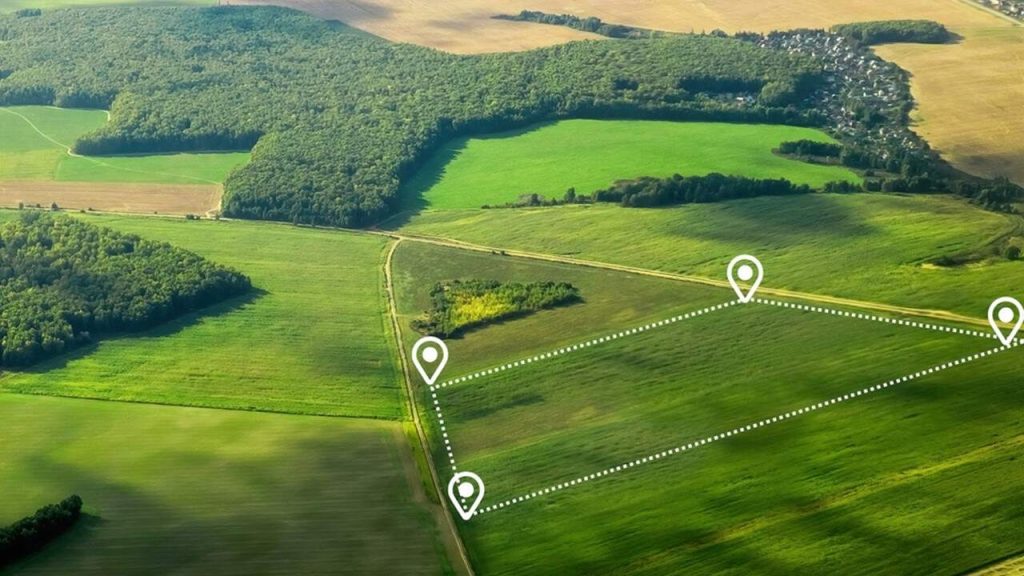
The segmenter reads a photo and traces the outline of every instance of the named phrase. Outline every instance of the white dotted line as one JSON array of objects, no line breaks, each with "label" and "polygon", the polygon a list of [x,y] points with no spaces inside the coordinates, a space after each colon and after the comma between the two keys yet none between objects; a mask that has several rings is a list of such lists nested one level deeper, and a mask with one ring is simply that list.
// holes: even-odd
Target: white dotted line
[{"label": "white dotted line", "polygon": [[827,407],[931,374],[989,356],[1010,348],[1004,345],[996,348],[932,367],[918,372],[823,401],[718,434],[706,437],[696,441],[634,460],[625,464],[609,468],[520,496],[480,509],[475,514],[481,514],[505,508],[512,505],[572,487],[628,469],[697,448],[717,441]]},{"label": "white dotted line", "polygon": [[915,321],[840,310],[816,306],[812,306],[756,297],[753,302],[787,308],[827,314],[844,317],[868,320],[903,326],[907,326],[951,333],[987,338],[998,338],[994,333],[951,327]]},{"label": "white dotted line", "polygon": [[456,472],[456,464],[451,443],[447,430],[444,417],[441,408],[435,389],[431,389],[431,395],[433,403],[438,420],[443,442],[445,446],[452,472]]},{"label": "white dotted line", "polygon": [[430,388],[432,392],[449,386],[536,362],[544,360],[589,347],[664,326],[726,308],[741,303],[737,300],[734,300],[647,324],[558,349],[531,357],[473,373],[440,383]]}]

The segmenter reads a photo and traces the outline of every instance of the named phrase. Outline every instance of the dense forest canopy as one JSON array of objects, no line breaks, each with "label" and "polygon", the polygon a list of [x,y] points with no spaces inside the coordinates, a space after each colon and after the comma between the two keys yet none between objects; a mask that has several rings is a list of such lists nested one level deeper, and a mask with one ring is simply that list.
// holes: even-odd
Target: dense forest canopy
[{"label": "dense forest canopy", "polygon": [[431,308],[423,316],[412,323],[412,327],[421,333],[444,337],[457,336],[468,330],[503,320],[526,315],[539,310],[576,303],[582,300],[579,290],[571,284],[562,282],[544,282],[522,283],[475,279],[439,282],[430,290]]},{"label": "dense forest canopy", "polygon": [[246,292],[251,287],[248,278],[184,250],[89,224],[66,216],[55,217],[39,212],[28,212],[21,219],[0,225],[0,366],[26,365],[91,340],[94,334],[143,329],[188,312]]},{"label": "dense forest canopy", "polygon": [[456,135],[505,129],[541,120],[568,117],[622,117],[813,123],[812,114],[791,106],[820,79],[821,69],[809,58],[761,48],[739,40],[705,36],[679,36],[623,42],[585,41],[522,53],[458,56],[410,45],[395,44],[333,22],[324,22],[295,11],[272,7],[146,8],[119,7],[42,11],[42,15],[0,16],[0,104],[54,104],[58,106],[112,108],[110,124],[75,143],[76,152],[92,154],[254,147],[252,162],[233,173],[225,184],[224,210],[230,216],[349,226],[367,225],[396,210],[398,185],[436,145]]}]

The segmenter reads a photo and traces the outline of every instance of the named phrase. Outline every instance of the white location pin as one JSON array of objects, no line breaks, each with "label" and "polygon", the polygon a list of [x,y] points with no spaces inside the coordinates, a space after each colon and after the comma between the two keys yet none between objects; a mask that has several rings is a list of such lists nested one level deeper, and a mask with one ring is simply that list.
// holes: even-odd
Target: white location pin
[{"label": "white location pin", "polygon": [[433,336],[426,336],[417,341],[412,348],[412,361],[417,370],[428,386],[432,386],[440,375],[448,360],[448,350],[443,341]]},{"label": "white location pin", "polygon": [[[734,258],[729,264],[727,270],[727,276],[730,283],[742,303],[746,303],[753,299],[755,293],[762,281],[764,273],[762,265],[758,259],[749,255],[741,255]],[[747,283],[748,287],[746,291],[740,282]]]},{"label": "white location pin", "polygon": [[[988,312],[989,321],[1001,342],[1008,347],[1012,345],[1015,338],[1024,323],[1024,306],[1017,300],[1011,297],[1001,297],[992,303]],[[1010,329],[1004,329],[1002,325],[1011,325]]]},{"label": "white location pin", "polygon": [[467,521],[474,515],[484,496],[484,484],[479,476],[471,472],[461,472],[454,475],[448,484],[448,495],[462,519]]}]

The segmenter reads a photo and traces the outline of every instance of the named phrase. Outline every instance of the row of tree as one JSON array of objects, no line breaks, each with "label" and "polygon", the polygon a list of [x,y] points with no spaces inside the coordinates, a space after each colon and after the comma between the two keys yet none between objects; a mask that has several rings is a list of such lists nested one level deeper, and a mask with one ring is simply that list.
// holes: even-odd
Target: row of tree
[{"label": "row of tree", "polygon": [[457,336],[470,329],[499,321],[522,316],[540,310],[575,303],[582,300],[579,290],[571,284],[562,282],[546,282],[522,283],[481,280],[456,280],[436,283],[430,291],[431,308],[420,318],[413,321],[412,327],[421,333],[444,337]]},{"label": "row of tree", "polygon": [[0,225],[0,300],[3,304],[0,316],[0,366],[24,366],[62,352],[93,339],[96,334],[144,329],[186,313],[244,293],[250,289],[250,280],[241,274],[207,261],[191,252],[99,227],[65,216],[54,216],[39,212],[28,212],[21,219]]},{"label": "row of tree", "polygon": [[668,178],[643,177],[638,179],[618,181],[609,188],[596,191],[592,197],[579,197],[586,201],[591,199],[596,202],[615,202],[627,207],[651,207],[683,204],[716,202],[726,200],[764,196],[772,196],[804,194],[814,191],[808,186],[795,184],[787,179],[757,179],[712,173],[704,176],[682,176],[678,174]]},{"label": "row of tree", "polygon": [[24,518],[5,528],[0,528],[0,568],[10,564],[40,550],[47,544],[72,528],[80,516],[83,502],[79,496],[73,495],[58,503],[41,508],[32,516]]},{"label": "row of tree", "polygon": [[922,43],[939,44],[949,42],[952,38],[952,34],[942,24],[928,20],[889,20],[885,21],[875,21],[861,22],[837,25],[832,28],[834,32],[865,45],[873,45],[885,43]]},{"label": "row of tree", "polygon": [[[801,94],[821,78],[821,69],[806,58],[728,38],[688,35],[615,42],[580,42],[520,53],[460,56],[385,40],[280,7],[234,7],[98,8],[47,11],[32,19],[0,15],[0,78],[0,104],[49,104],[111,108],[111,122],[73,144],[79,153],[104,154],[254,147],[251,162],[234,172],[225,183],[224,211],[229,216],[348,226],[367,225],[397,210],[399,185],[441,144],[456,136],[491,132],[556,118],[637,118],[814,124],[814,114],[800,106]],[[740,103],[726,92],[751,89],[753,100]]]}]

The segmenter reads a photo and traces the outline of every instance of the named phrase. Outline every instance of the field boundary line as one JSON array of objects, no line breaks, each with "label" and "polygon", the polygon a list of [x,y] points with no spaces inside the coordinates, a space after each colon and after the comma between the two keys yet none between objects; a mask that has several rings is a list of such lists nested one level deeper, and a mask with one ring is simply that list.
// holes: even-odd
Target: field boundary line
[{"label": "field boundary line", "polygon": [[[206,184],[222,186],[224,183],[184,174],[148,171],[134,169],[113,165],[96,158],[75,153],[71,146],[60,142],[45,133],[40,129],[27,117],[19,113],[1,106],[0,110],[16,116],[26,122],[35,132],[48,141],[64,149],[65,154],[70,157],[80,158],[89,162],[115,170],[146,175],[165,176],[183,178]],[[110,113],[107,112],[107,120],[109,123]],[[48,107],[60,110],[62,108],[50,106]]]},{"label": "field boundary line", "polygon": [[[451,248],[549,262],[622,272],[626,273],[715,287],[733,289],[727,281],[708,277],[675,273],[626,265],[527,251],[488,246],[426,235],[369,229],[363,232]],[[904,315],[985,327],[989,326],[987,319],[963,315],[945,310],[930,310],[834,296],[775,288],[759,287],[758,293],[779,297],[868,310],[878,312]]]},{"label": "field boundary line", "polygon": [[754,298],[752,302],[778,307],[825,314],[842,317],[859,319],[897,325],[924,329],[953,334],[972,336],[989,339],[998,339],[998,336],[993,333],[914,321],[897,318],[840,310],[826,307],[805,305],[764,298]]},{"label": "field boundary line", "polygon": [[611,467],[564,482],[559,483],[493,504],[476,511],[474,516],[495,511],[545,495],[581,485],[587,482],[627,470],[685,452],[746,432],[780,422],[858,397],[871,394],[884,389],[987,357],[1020,345],[1019,341],[1009,346],[1004,345],[947,362],[878,384],[860,389],[853,392],[837,396],[752,423],[655,453],[644,456],[620,465]]},{"label": "field boundary line", "polygon": [[[729,301],[642,325],[560,348],[549,352],[537,354],[531,357],[515,361],[448,380],[430,387],[432,393],[449,386],[536,362],[564,355],[568,353],[640,333],[727,308],[742,303],[738,300]],[[438,404],[434,393],[434,404]],[[440,407],[437,412],[440,416]]]},{"label": "field boundary line", "polygon": [[387,248],[383,266],[384,283],[390,321],[398,349],[401,377],[403,381],[406,399],[424,457],[430,472],[432,485],[435,491],[439,506],[448,528],[451,540],[455,545],[466,574],[471,576],[475,574],[464,544],[457,529],[447,504],[448,500],[440,482],[440,477],[431,457],[430,445],[423,427],[414,393],[413,381],[406,357],[406,353],[398,319],[397,302],[394,289],[392,269],[393,257],[402,239],[397,237]]}]

